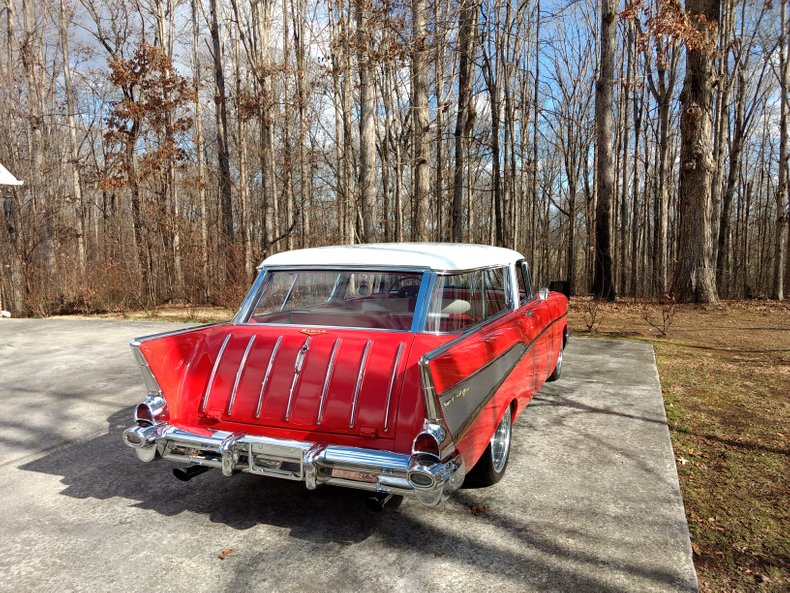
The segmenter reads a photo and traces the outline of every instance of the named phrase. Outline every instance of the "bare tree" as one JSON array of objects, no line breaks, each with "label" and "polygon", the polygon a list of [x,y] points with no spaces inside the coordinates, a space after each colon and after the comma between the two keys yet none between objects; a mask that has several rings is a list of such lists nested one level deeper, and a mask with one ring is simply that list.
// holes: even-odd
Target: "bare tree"
[{"label": "bare tree", "polygon": [[790,191],[788,187],[788,128],[790,116],[790,60],[788,56],[790,52],[790,26],[787,13],[787,0],[782,0],[780,16],[780,62],[779,71],[780,93],[780,134],[779,157],[779,175],[777,187],[775,192],[776,210],[776,230],[772,297],[782,301],[784,297],[784,280],[787,255],[786,250],[788,239],[788,220],[790,216]]},{"label": "bare tree", "polygon": [[453,241],[459,242],[463,240],[463,206],[465,162],[467,139],[474,123],[475,115],[471,105],[472,68],[474,61],[475,36],[478,11],[476,0],[463,0],[459,12],[459,63],[458,86],[457,113],[454,136],[455,140],[455,153],[452,220],[452,235]]},{"label": "bare tree", "polygon": [[597,198],[595,232],[595,270],[592,288],[593,295],[597,298],[612,301],[616,298],[612,276],[611,235],[611,214],[614,197],[614,173],[612,151],[612,123],[614,72],[614,60],[617,17],[614,0],[601,0],[601,25],[600,48],[599,77],[596,83],[595,117],[596,121],[597,181]]},{"label": "bare tree", "polygon": [[362,229],[361,238],[363,242],[371,242],[375,240],[376,233],[374,224],[376,204],[376,172],[375,99],[372,79],[373,73],[371,64],[370,29],[371,24],[370,9],[370,0],[354,0],[356,25],[357,60],[360,94],[360,103],[359,132],[360,136],[358,184],[360,193],[360,201],[362,220]]},{"label": "bare tree", "polygon": [[686,11],[697,34],[686,39],[687,67],[681,99],[681,125],[680,182],[679,186],[680,204],[679,250],[683,255],[675,272],[674,289],[678,302],[717,303],[719,298],[716,289],[710,226],[711,222],[712,139],[711,126],[712,87],[714,78],[713,61],[714,34],[718,25],[720,6],[719,0],[686,0]]},{"label": "bare tree", "polygon": [[427,143],[427,135],[429,130],[428,111],[428,79],[427,66],[426,0],[412,0],[412,15],[414,35],[412,53],[412,109],[413,117],[412,126],[414,134],[414,162],[413,166],[414,184],[415,223],[413,233],[415,240],[424,241],[429,239],[430,166]]}]

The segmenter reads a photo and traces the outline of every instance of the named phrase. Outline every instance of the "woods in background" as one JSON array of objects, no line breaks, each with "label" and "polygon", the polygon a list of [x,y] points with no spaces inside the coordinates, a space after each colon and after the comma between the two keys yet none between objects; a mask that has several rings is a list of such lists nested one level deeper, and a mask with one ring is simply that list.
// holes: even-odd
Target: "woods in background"
[{"label": "woods in background", "polygon": [[686,0],[561,1],[443,0],[0,0],[0,161],[26,185],[0,188],[0,292],[5,307],[18,314],[138,308],[169,302],[235,304],[252,279],[255,265],[268,254],[291,248],[355,242],[418,240],[489,243],[515,248],[529,258],[538,284],[564,278],[576,295],[591,292],[602,297],[660,297],[672,291],[682,301],[714,302],[719,298],[782,297],[788,282],[788,99],[788,1]]}]

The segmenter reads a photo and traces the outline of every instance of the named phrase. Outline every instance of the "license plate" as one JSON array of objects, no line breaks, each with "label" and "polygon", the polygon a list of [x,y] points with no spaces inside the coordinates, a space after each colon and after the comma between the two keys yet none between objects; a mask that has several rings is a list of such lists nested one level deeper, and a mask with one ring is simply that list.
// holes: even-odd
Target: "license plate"
[{"label": "license plate", "polygon": [[375,474],[365,472],[344,470],[340,469],[332,469],[332,477],[362,482],[375,483],[379,480]]}]

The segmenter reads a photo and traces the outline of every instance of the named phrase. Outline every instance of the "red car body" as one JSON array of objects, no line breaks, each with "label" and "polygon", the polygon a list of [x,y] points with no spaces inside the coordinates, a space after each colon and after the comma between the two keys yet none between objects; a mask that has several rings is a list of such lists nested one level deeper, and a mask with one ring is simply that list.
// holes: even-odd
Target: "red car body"
[{"label": "red car body", "polygon": [[[434,506],[460,486],[471,469],[493,456],[493,467],[482,468],[482,483],[499,481],[509,454],[510,426],[546,379],[559,373],[567,334],[567,299],[560,293],[530,294],[528,269],[519,253],[490,247],[428,244],[386,244],[302,250],[270,257],[234,321],[136,339],[131,344],[149,390],[149,397],[136,409],[135,423],[123,437],[145,462],[159,457],[188,464],[191,468],[218,467],[227,475],[240,471],[305,481],[309,489],[327,483],[398,495],[414,494],[421,503]],[[455,253],[464,266],[463,270],[446,255]],[[303,301],[299,306],[287,304],[294,299]]]}]

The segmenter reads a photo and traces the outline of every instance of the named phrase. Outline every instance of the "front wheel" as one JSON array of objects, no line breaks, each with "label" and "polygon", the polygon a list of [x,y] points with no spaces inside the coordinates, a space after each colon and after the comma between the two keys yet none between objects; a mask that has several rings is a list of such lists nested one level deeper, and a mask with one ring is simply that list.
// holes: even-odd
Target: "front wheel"
[{"label": "front wheel", "polygon": [[463,487],[485,487],[493,485],[500,481],[504,474],[508,463],[512,429],[512,418],[511,409],[509,406],[497,427],[485,451],[477,463],[467,475]]},{"label": "front wheel", "polygon": [[561,376],[562,367],[563,363],[563,359],[564,347],[560,347],[559,353],[557,361],[554,369],[550,376],[547,379],[547,381],[554,381],[558,380]]}]

